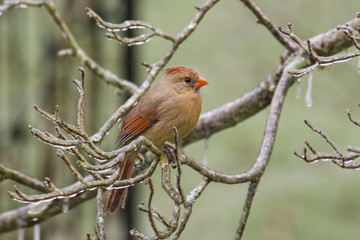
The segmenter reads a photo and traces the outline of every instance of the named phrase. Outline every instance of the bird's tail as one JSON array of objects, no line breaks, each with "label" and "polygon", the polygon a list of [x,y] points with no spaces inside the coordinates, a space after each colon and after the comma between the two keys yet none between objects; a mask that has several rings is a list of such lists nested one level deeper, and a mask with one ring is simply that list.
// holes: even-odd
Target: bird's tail
[{"label": "bird's tail", "polygon": [[[113,213],[121,208],[125,208],[127,194],[128,192],[128,187],[123,187],[125,188],[115,189],[111,189],[108,195],[106,204],[105,209],[106,212]],[[132,173],[137,155],[139,151],[137,149],[136,151],[129,153],[125,158],[121,167],[120,174],[118,180],[122,180],[131,178]]]}]

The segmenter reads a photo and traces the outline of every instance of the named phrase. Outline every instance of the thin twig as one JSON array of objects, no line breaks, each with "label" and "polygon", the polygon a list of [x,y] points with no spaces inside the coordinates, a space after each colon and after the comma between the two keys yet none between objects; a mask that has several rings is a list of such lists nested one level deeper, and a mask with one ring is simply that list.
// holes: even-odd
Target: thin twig
[{"label": "thin twig", "polygon": [[349,120],[357,126],[360,127],[360,121],[358,120],[353,120],[351,116],[351,112],[348,108],[345,112],[346,116],[348,116]]},{"label": "thin twig", "polygon": [[44,186],[42,182],[34,178],[28,176],[14,169],[9,168],[0,163],[0,175],[2,179],[10,179],[19,183],[26,186],[41,192],[47,193],[51,191],[46,187]]},{"label": "thin twig", "polygon": [[[339,149],[336,147],[334,142],[329,138],[325,132],[320,129],[316,128],[308,121],[304,120],[307,126],[314,132],[320,135],[334,151],[336,154],[323,153],[319,153],[310,143],[306,141],[305,143],[307,147],[305,148],[303,150],[303,154],[300,154],[294,151],[294,155],[300,158],[309,163],[313,163],[319,161],[331,161],[338,166],[342,168],[349,169],[358,169],[360,166],[360,161],[354,161],[360,157],[360,152],[353,148],[349,147],[347,149],[350,154],[346,154],[341,153]],[[313,155],[308,155],[307,153],[307,148],[310,149]],[[348,109],[345,114],[349,115]]]},{"label": "thin twig", "polygon": [[191,214],[193,205],[194,204],[196,199],[199,198],[202,193],[210,182],[211,181],[207,178],[203,178],[201,182],[193,189],[187,194],[185,203],[184,204],[185,210],[181,219],[178,227],[172,236],[171,239],[178,239],[180,235],[185,228],[186,224],[187,224]]},{"label": "thin twig", "polygon": [[157,236],[160,236],[160,234],[156,226],[153,218],[152,207],[152,201],[154,193],[154,189],[153,184],[151,178],[148,178],[147,181],[148,187],[149,185],[150,193],[148,201],[148,205],[147,206],[149,210],[148,213],[148,217],[152,228]]},{"label": "thin twig", "polygon": [[[298,70],[295,69],[288,72],[296,77],[300,77],[303,75],[312,71],[318,66],[326,66],[331,65],[337,63],[344,62],[360,56],[360,52],[355,52],[338,55],[327,57],[320,57],[313,48],[310,39],[306,40],[306,46],[305,43],[301,39],[292,32],[292,29],[291,24],[288,24],[288,31],[283,30],[279,26],[279,31],[285,35],[289,37],[305,51],[305,53],[309,55],[309,56],[316,62],[311,65],[302,69],[298,69]],[[357,42],[357,41],[354,42],[353,38],[349,37],[354,43],[356,46]]]},{"label": "thin twig", "polygon": [[[56,215],[63,213],[62,205],[61,201],[57,200],[47,201],[41,202],[34,204],[28,204],[19,208],[5,212],[0,214],[0,232],[2,233],[18,229],[19,227],[24,228],[33,226],[47,220]],[[96,196],[96,191],[86,191],[69,200],[69,209],[73,208]]]},{"label": "thin twig", "polygon": [[[44,186],[45,186],[53,192],[57,192],[59,191],[59,187],[58,189],[52,181],[51,181],[49,177],[45,177],[43,182]],[[24,199],[25,201],[25,198]]]},{"label": "thin twig", "polygon": [[58,149],[56,153],[56,155],[60,157],[65,163],[73,174],[77,179],[79,181],[83,183],[84,183],[84,181],[83,177],[71,163],[70,160],[69,160],[61,149]]},{"label": "thin twig", "polygon": [[54,145],[65,148],[72,148],[77,146],[81,143],[77,140],[65,140],[49,137],[48,135],[41,131],[31,126],[28,126],[29,129],[32,135],[34,135],[37,139],[42,141],[43,142],[51,145],[54,146]]},{"label": "thin twig", "polygon": [[81,81],[80,83],[77,79],[73,81],[77,87],[78,90],[80,95],[78,103],[78,112],[77,110],[78,116],[78,125],[80,130],[84,132],[85,132],[84,121],[84,108],[85,86],[84,81],[85,77],[85,73],[83,68],[82,67],[78,67],[78,71],[80,72],[81,76]]},{"label": "thin twig", "polygon": [[355,47],[359,50],[360,50],[360,43],[359,45],[360,38],[359,31],[356,31],[351,27],[347,25],[342,25],[337,27],[338,30],[342,30],[348,38],[352,40]]},{"label": "thin twig", "polygon": [[[342,157],[326,153],[317,153],[310,156],[309,157],[306,153],[306,148],[304,148],[304,152],[303,155],[300,154],[295,151],[293,152],[295,156],[299,157],[300,158],[309,163],[311,163],[319,161],[338,161],[347,162],[352,161],[360,157],[358,153],[357,154],[343,155]],[[352,150],[348,149],[349,152],[352,152],[350,151]]]},{"label": "thin twig", "polygon": [[171,223],[160,213],[160,211],[153,207],[152,206],[150,210],[143,202],[138,206],[138,208],[139,210],[147,213],[152,212],[153,217],[155,218],[165,226],[165,227],[170,228],[172,227]]},{"label": "thin twig", "polygon": [[[106,34],[107,37],[115,39],[124,44],[131,46],[137,43],[139,44],[144,43],[148,41],[155,35],[174,42],[176,41],[176,37],[173,35],[164,32],[148,23],[142,21],[138,21],[128,20],[120,24],[116,24],[104,21],[97,13],[95,13],[90,7],[86,8],[88,17],[92,18],[96,20],[97,24],[100,28],[105,28],[113,34]],[[117,35],[116,32],[121,31],[127,31],[131,29],[140,29],[146,29],[151,31],[151,33],[142,35],[132,38],[124,38]]]},{"label": "thin twig", "polygon": [[18,1],[14,0],[12,1],[6,1],[5,4],[1,5],[0,6],[0,15],[4,13],[13,8],[18,7],[28,6],[35,7],[40,7],[44,5],[46,1],[47,0],[39,1],[34,1],[26,0]]},{"label": "thin twig", "polygon": [[132,178],[121,181],[115,181],[119,178],[120,171],[114,171],[112,175],[106,179],[92,179],[84,178],[83,183],[79,182],[76,184],[63,188],[58,188],[48,180],[48,184],[52,191],[48,193],[33,195],[28,195],[23,193],[16,187],[14,192],[7,193],[15,200],[22,202],[37,202],[47,200],[51,200],[61,198],[70,198],[74,197],[83,192],[87,190],[96,188],[101,187],[109,187],[113,188],[127,186],[136,184],[143,181],[152,174],[155,170],[158,163],[158,159],[155,159],[148,169],[143,173],[136,176]]},{"label": "thin twig", "polygon": [[254,180],[256,181],[251,181],[249,184],[249,186],[246,199],[242,209],[241,215],[236,231],[234,238],[234,240],[239,240],[242,238],[245,228],[250,211],[252,203],[253,200],[256,193],[256,190],[259,183],[259,180]]},{"label": "thin twig", "polygon": [[161,173],[162,186],[165,191],[171,198],[175,203],[177,203],[181,204],[183,200],[179,193],[172,185],[170,181],[170,169],[168,161],[164,153],[161,157],[160,155]]},{"label": "thin twig", "polygon": [[97,191],[97,216],[96,220],[97,224],[97,228],[99,233],[99,240],[105,240],[106,238],[105,234],[104,217],[104,207],[102,201],[103,190],[102,188],[98,188]]},{"label": "thin twig", "polygon": [[175,146],[174,151],[176,167],[176,187],[179,194],[182,199],[181,201],[183,202],[185,198],[185,195],[181,186],[181,175],[182,173],[181,166],[178,153],[178,146],[179,148],[178,141],[178,131],[176,127],[173,127],[174,133],[174,142]]},{"label": "thin twig", "polygon": [[341,157],[343,157],[343,155],[338,149],[335,145],[335,143],[329,138],[325,132],[320,129],[314,127],[309,121],[305,119],[304,122],[310,129],[321,136],[335,152]]}]

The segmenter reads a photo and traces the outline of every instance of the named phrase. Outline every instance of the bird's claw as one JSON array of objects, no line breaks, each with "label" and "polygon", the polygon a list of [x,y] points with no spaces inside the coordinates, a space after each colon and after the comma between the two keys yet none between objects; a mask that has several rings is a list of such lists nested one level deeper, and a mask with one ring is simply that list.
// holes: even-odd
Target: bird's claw
[{"label": "bird's claw", "polygon": [[177,150],[174,146],[168,143],[166,143],[165,142],[164,147],[159,148],[160,150],[164,152],[168,160],[170,165],[174,168],[176,168]]}]

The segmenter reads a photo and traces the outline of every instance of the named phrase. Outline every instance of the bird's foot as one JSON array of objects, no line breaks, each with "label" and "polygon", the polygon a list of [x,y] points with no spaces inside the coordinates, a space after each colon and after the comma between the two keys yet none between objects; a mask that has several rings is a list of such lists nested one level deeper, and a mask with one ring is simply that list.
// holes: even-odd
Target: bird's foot
[{"label": "bird's foot", "polygon": [[164,147],[160,147],[159,149],[164,152],[171,166],[174,168],[176,167],[176,162],[178,157],[177,154],[177,148],[174,146],[168,143],[166,143],[165,142]]}]

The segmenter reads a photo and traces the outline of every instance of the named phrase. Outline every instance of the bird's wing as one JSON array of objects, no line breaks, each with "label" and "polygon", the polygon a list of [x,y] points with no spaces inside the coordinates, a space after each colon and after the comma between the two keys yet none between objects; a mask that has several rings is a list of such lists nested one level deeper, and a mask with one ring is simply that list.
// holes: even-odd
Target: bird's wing
[{"label": "bird's wing", "polygon": [[121,131],[117,140],[117,145],[119,146],[124,145],[128,143],[133,140],[142,133],[149,128],[159,120],[159,115],[157,109],[151,109],[141,113],[142,114],[134,114],[130,112],[129,113],[129,114],[124,120],[120,127]]}]

